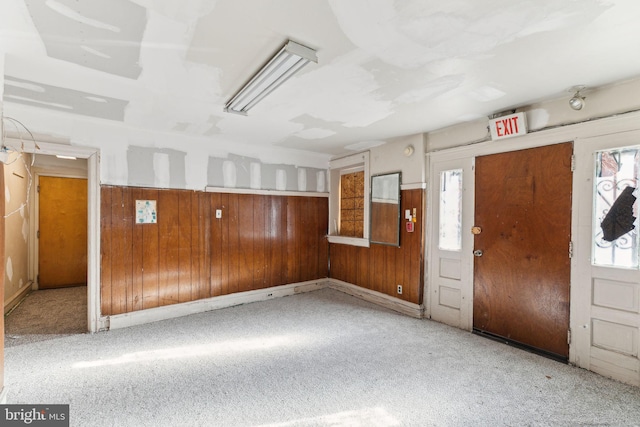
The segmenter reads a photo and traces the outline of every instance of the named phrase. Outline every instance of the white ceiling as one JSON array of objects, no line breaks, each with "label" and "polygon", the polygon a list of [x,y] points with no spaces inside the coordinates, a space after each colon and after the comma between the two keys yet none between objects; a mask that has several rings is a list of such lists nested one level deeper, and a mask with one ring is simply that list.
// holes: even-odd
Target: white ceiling
[{"label": "white ceiling", "polygon": [[[53,110],[92,122],[111,121],[132,129],[145,129],[239,143],[293,148],[337,155],[384,138],[429,131],[551,98],[570,97],[569,88],[575,85],[595,87],[640,75],[640,2],[633,0],[271,0],[2,0],[0,7],[0,48],[5,54],[4,114],[28,107],[41,112],[28,124],[32,130],[47,134],[45,117]],[[224,103],[288,38],[318,50],[318,64],[311,64],[243,117],[222,112]]]}]

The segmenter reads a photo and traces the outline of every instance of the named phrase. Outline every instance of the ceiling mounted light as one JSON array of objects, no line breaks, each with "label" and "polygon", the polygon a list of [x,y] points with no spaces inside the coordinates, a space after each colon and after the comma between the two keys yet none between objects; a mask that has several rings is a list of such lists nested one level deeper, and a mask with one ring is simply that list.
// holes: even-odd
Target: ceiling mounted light
[{"label": "ceiling mounted light", "polygon": [[253,76],[249,82],[245,85],[225,104],[224,111],[227,112],[246,115],[248,110],[255,106],[258,102],[287,80],[304,66],[311,61],[317,63],[316,51],[310,48],[289,40],[279,52],[261,69]]},{"label": "ceiling mounted light", "polygon": [[569,100],[569,104],[572,109],[577,110],[581,110],[585,105],[585,101],[586,97],[585,97],[580,94],[580,90],[584,89],[586,87],[582,86],[575,86],[569,90],[571,92],[575,91],[575,93],[571,99]]}]

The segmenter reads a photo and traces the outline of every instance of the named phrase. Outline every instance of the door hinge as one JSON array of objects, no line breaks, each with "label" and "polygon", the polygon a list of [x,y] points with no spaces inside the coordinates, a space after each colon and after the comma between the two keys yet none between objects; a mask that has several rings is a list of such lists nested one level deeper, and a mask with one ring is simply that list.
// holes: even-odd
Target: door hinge
[{"label": "door hinge", "polygon": [[571,335],[571,329],[568,329],[567,336],[567,344],[570,345],[571,343],[572,336]]},{"label": "door hinge", "polygon": [[571,240],[569,243],[568,255],[570,259],[573,257],[573,243]]},{"label": "door hinge", "polygon": [[40,236],[40,232],[38,229],[37,231],[36,235],[37,233],[37,237],[39,240]]},{"label": "door hinge", "polygon": [[38,194],[40,191],[40,186],[39,185],[36,187],[37,189]]},{"label": "door hinge", "polygon": [[574,154],[572,154],[571,158],[571,162],[570,169],[571,167],[571,172],[574,172],[576,167],[576,158]]}]

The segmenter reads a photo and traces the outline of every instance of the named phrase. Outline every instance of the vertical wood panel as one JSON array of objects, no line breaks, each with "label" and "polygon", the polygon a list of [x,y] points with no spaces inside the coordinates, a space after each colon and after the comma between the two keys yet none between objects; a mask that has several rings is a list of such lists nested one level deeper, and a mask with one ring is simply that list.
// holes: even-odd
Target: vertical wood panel
[{"label": "vertical wood panel", "polygon": [[216,210],[221,209],[221,194],[217,193],[213,193],[210,198],[211,204],[211,260],[210,264],[211,272],[211,296],[218,296],[222,294],[222,285],[223,281],[222,270],[222,232],[223,228],[222,223],[222,218],[216,218]]},{"label": "vertical wood panel", "polygon": [[253,269],[253,281],[251,289],[262,289],[265,285],[265,221],[264,217],[265,213],[265,200],[267,197],[254,195],[256,196],[252,196],[253,202],[253,234],[252,238],[253,242],[253,265],[249,264],[246,266]]},{"label": "vertical wood panel", "polygon": [[253,228],[254,214],[253,216],[254,202],[253,195],[247,195],[241,194],[238,199],[238,216],[239,220],[238,229],[240,252],[241,259],[239,261],[240,266],[239,271],[239,291],[247,291],[252,289],[253,285],[253,275],[252,270],[254,262],[253,244],[254,246]]},{"label": "vertical wood panel", "polygon": [[[142,228],[142,246],[143,250],[142,261],[142,275],[143,309],[158,307],[159,303],[159,228],[158,223],[136,224],[136,227]],[[154,200],[158,201],[159,194],[158,190],[148,190],[142,191],[142,200]],[[160,216],[165,215],[164,208],[161,204],[157,202],[157,210]]]},{"label": "vertical wood panel", "polygon": [[[203,193],[183,190],[165,190],[117,187],[103,187],[101,193],[101,258],[101,307],[103,315],[118,314],[154,307],[290,283],[327,277],[329,250],[327,239],[328,199],[321,198]],[[158,224],[135,224],[135,200],[157,200]],[[215,219],[215,209],[223,209],[222,219]]]},{"label": "vertical wood panel", "polygon": [[159,294],[158,303],[161,306],[173,304],[179,302],[179,281],[180,273],[179,254],[180,250],[179,205],[179,192],[174,190],[163,190],[158,192],[158,209],[163,214],[158,217],[159,249],[158,294]]},{"label": "vertical wood panel", "polygon": [[298,210],[298,202],[297,197],[287,197],[286,215],[287,219],[287,282],[292,283],[299,282],[299,268],[300,270],[299,262],[298,233],[300,218],[295,214]]},{"label": "vertical wood panel", "polygon": [[199,242],[200,243],[199,254],[200,277],[199,284],[199,299],[202,299],[211,297],[211,212],[211,194],[207,193],[199,193],[199,225],[201,234]]},{"label": "vertical wood panel", "polygon": [[201,279],[200,270],[200,242],[202,238],[202,232],[199,219],[200,213],[200,193],[193,193],[191,199],[191,267],[190,300],[195,300],[199,298],[200,283]]},{"label": "vertical wood panel", "polygon": [[270,283],[274,286],[286,283],[286,238],[287,234],[286,199],[282,197],[273,197],[271,200],[269,216],[270,223]]},{"label": "vertical wood panel", "polygon": [[125,192],[120,188],[112,188],[110,191],[109,209],[111,230],[116,235],[123,237],[119,239],[113,239],[110,250],[111,254],[111,279],[112,283],[111,290],[111,314],[117,314],[127,312],[128,283],[127,281],[131,276],[127,274],[127,267],[131,264],[126,262],[131,253],[127,249],[127,245],[132,243],[126,238],[131,236],[131,232],[125,229],[132,224],[126,222],[124,202]]},{"label": "vertical wood panel", "polygon": [[[423,291],[423,246],[422,227],[424,207],[423,202],[423,190],[403,190],[401,197],[401,210],[416,208],[417,221],[414,225],[416,230],[412,233],[408,233],[405,228],[405,220],[401,221],[400,240],[400,247],[373,244],[368,248],[359,248],[347,245],[329,244],[331,262],[330,277],[350,283],[418,304],[422,303]],[[403,295],[397,295],[397,287],[400,283],[403,287]]]},{"label": "vertical wood panel", "polygon": [[239,194],[230,194],[229,197],[229,275],[229,293],[235,293],[240,291],[239,283],[240,279],[239,272],[242,255],[240,250],[239,221]]},{"label": "vertical wood panel", "polygon": [[318,245],[319,249],[318,260],[318,268],[316,277],[328,277],[329,271],[328,267],[329,257],[329,246],[327,237],[328,233],[329,220],[328,201],[324,198],[316,198],[314,210],[318,212],[318,220],[317,238],[320,241]]},{"label": "vertical wood panel", "polygon": [[101,305],[101,315],[113,315],[111,303],[111,292],[113,285],[111,272],[113,252],[111,245],[112,214],[111,209],[112,203],[111,199],[112,193],[112,188],[104,186],[101,190],[101,206],[100,210],[101,220],[101,249],[102,253],[101,260],[101,287],[100,291]]},{"label": "vertical wood panel", "polygon": [[[134,224],[132,235],[132,271],[133,275],[132,279],[132,311],[143,309],[143,253],[144,249],[143,240],[143,227],[138,224]],[[141,189],[132,189],[132,201],[135,205],[135,200],[142,200],[144,195]],[[135,213],[133,211],[128,214],[134,215],[134,223],[135,221]]]},{"label": "vertical wood panel", "polygon": [[179,260],[178,295],[179,302],[186,302],[191,301],[192,297],[191,291],[192,281],[192,270],[191,266],[192,250],[192,200],[195,193],[186,191],[179,193],[178,208],[179,212],[178,217],[179,236],[178,241],[179,248],[178,253]]},{"label": "vertical wood panel", "polygon": [[230,269],[229,265],[230,261],[229,250],[229,230],[230,226],[229,211],[229,194],[221,194],[219,207],[222,211],[220,238],[221,248],[220,258],[221,268],[221,284],[220,291],[222,296],[230,293],[229,286]]}]

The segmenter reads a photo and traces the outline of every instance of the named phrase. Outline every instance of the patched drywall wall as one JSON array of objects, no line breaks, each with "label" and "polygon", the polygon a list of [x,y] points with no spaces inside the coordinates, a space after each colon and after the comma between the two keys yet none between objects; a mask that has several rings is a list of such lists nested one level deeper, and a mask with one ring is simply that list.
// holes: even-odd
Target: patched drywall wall
[{"label": "patched drywall wall", "polygon": [[4,168],[5,189],[4,187],[6,216],[5,221],[5,283],[4,298],[6,310],[19,301],[18,297],[23,293],[28,291],[30,285],[28,248],[29,244],[29,222],[31,211],[28,201],[30,193],[29,187],[32,183],[31,174],[31,155],[11,152],[7,163]]},{"label": "patched drywall wall", "polygon": [[383,144],[370,149],[370,175],[375,175],[400,171],[402,174],[401,184],[421,184],[425,182],[424,139],[422,134],[391,139]]},{"label": "patched drywall wall", "polygon": [[208,186],[215,187],[264,190],[315,192],[327,192],[327,169],[293,166],[295,165],[265,163],[256,158],[241,156],[231,154],[224,158],[210,156],[208,166]]},{"label": "patched drywall wall", "polygon": [[167,149],[159,149],[130,146],[127,152],[128,176],[128,185],[145,187],[186,189],[185,163],[186,153],[175,150]]}]

